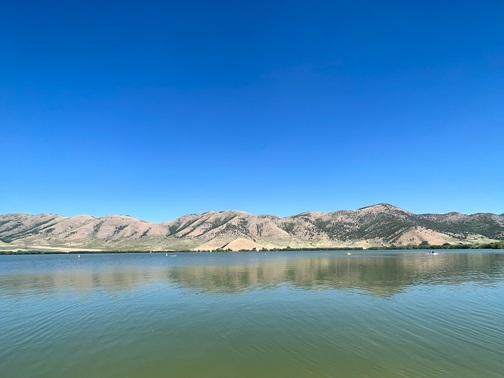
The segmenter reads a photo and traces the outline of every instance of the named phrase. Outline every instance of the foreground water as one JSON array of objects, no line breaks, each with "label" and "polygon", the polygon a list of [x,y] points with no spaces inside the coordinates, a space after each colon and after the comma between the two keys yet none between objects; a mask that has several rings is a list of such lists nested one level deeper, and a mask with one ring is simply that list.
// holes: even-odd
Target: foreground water
[{"label": "foreground water", "polygon": [[429,257],[421,252],[358,252],[350,256],[345,252],[279,252],[147,254],[0,256],[0,377],[362,377],[502,377],[504,370],[504,254],[490,251],[452,251]]}]

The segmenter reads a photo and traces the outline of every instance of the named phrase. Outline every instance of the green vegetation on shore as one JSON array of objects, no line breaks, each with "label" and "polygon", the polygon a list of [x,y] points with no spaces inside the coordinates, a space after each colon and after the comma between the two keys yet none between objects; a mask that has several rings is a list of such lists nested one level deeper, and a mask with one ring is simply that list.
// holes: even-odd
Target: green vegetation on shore
[{"label": "green vegetation on shore", "polygon": [[471,244],[453,244],[433,245],[425,244],[406,246],[396,247],[398,246],[378,247],[371,247],[367,250],[404,250],[427,249],[504,249],[504,241],[499,241],[499,242]]},{"label": "green vegetation on shore", "polygon": [[[504,241],[479,244],[453,244],[433,245],[425,244],[405,246],[392,246],[372,247],[365,249],[361,247],[338,247],[330,248],[326,247],[304,248],[295,248],[291,247],[279,248],[270,248],[272,249],[263,248],[259,250],[241,250],[240,252],[297,251],[338,251],[391,250],[423,250],[427,249],[431,250],[448,249],[504,249]],[[18,250],[0,251],[0,255],[29,255],[52,254],[88,254],[111,253],[166,253],[203,252],[234,252],[229,249],[218,249],[211,251],[207,250],[187,251],[179,251],[167,250],[151,251],[147,250],[143,251],[137,250],[133,251],[74,251],[68,252],[60,251],[38,250]]]}]

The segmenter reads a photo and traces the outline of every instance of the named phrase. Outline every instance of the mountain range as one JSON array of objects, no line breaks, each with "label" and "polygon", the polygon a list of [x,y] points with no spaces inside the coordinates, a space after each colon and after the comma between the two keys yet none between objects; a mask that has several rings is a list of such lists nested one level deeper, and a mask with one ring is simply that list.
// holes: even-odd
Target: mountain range
[{"label": "mountain range", "polygon": [[254,215],[239,211],[213,211],[200,214],[189,214],[168,222],[154,223],[144,221],[125,215],[110,215],[102,217],[83,215],[68,217],[51,214],[30,215],[17,213],[0,215],[0,250],[21,251],[33,250],[84,251],[128,251],[251,250],[289,248],[356,248],[421,246],[449,244],[453,245],[497,242],[504,239],[504,214],[479,213],[468,215],[453,212],[445,214],[415,214],[388,204],[378,204],[353,211],[345,210],[333,212],[307,212],[287,217],[278,217],[270,215]]}]

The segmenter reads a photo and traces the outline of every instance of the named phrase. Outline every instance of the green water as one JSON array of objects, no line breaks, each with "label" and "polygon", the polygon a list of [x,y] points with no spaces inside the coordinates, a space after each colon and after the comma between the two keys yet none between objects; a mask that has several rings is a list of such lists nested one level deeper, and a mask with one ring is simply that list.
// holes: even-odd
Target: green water
[{"label": "green water", "polygon": [[181,253],[176,256],[161,254],[41,255],[33,256],[0,256],[0,377],[504,377],[504,254],[490,251],[452,251],[429,257],[421,252],[352,252],[338,252]]}]

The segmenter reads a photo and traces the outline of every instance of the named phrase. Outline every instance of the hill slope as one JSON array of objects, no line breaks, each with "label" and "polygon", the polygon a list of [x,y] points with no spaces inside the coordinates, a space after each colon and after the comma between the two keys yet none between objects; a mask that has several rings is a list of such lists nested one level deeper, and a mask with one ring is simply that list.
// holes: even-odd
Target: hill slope
[{"label": "hill slope", "polygon": [[201,214],[190,214],[166,223],[151,223],[122,215],[111,215],[99,218],[83,215],[69,218],[50,214],[31,215],[25,214],[0,214],[0,250],[30,249],[93,250],[207,250],[226,249],[235,250],[257,248],[313,248],[397,246],[418,245],[427,243],[432,245],[486,242],[504,240],[504,215],[482,213],[467,215],[458,213],[438,214],[414,214],[388,204],[379,204],[352,211],[340,211],[328,213],[308,212],[284,218],[267,215],[258,216],[238,211],[208,212]]}]

